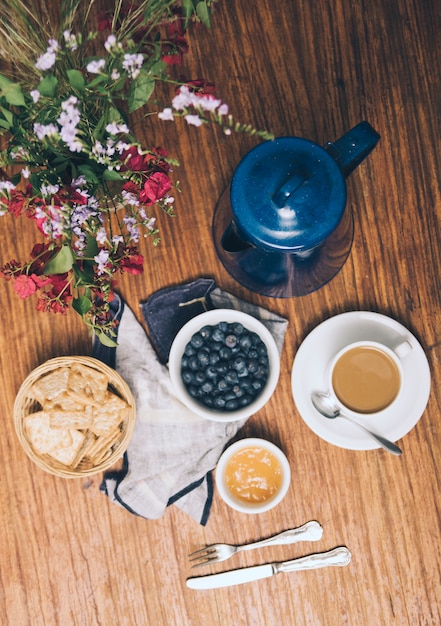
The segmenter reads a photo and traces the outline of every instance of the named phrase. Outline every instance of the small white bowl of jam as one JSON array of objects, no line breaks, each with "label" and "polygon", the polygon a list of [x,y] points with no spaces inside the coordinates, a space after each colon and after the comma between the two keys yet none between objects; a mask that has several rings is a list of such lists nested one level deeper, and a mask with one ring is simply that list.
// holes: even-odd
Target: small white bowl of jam
[{"label": "small white bowl of jam", "polygon": [[236,442],[227,448],[221,456],[216,468],[216,485],[219,493],[223,500],[235,510],[246,513],[261,513],[269,510],[279,504],[286,494],[290,484],[291,473],[289,464],[285,455],[276,445],[263,439],[257,438],[247,438]]}]

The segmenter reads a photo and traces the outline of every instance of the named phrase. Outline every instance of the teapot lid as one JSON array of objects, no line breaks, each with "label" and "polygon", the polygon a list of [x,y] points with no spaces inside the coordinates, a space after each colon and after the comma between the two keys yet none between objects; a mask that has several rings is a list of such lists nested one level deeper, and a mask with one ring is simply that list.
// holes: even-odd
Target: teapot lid
[{"label": "teapot lid", "polygon": [[337,163],[324,148],[308,140],[295,137],[282,137],[260,144],[249,152],[237,166],[231,183],[230,200],[236,226],[242,237],[248,242],[271,251],[286,252],[308,250],[320,244],[332,233],[339,223],[346,205],[346,185],[344,176]]}]

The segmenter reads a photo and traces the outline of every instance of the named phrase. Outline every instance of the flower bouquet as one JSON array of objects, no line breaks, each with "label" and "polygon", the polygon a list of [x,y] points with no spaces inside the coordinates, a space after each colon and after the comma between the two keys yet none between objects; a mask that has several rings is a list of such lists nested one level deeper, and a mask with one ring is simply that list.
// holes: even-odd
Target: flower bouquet
[{"label": "flower bouquet", "polygon": [[[14,290],[22,299],[37,294],[37,310],[65,313],[71,306],[103,343],[113,346],[116,333],[109,307],[119,272],[142,273],[143,258],[138,249],[139,238],[149,236],[155,245],[159,241],[154,212],[156,208],[172,214],[176,187],[170,179],[170,169],[178,163],[161,147],[140,145],[131,129],[131,115],[148,106],[147,113],[169,122],[180,116],[193,125],[218,124],[228,135],[232,131],[251,133],[265,139],[271,138],[270,134],[235,122],[226,105],[215,96],[213,85],[204,79],[175,81],[169,75],[170,64],[180,63],[188,48],[185,31],[196,21],[210,28],[214,0],[141,0],[137,3],[115,0],[111,8],[100,12],[93,0],[62,0],[56,26],[49,15],[40,15],[28,0],[3,0],[0,10],[0,133],[4,138],[0,155],[0,215],[24,216],[34,222],[41,240],[34,245],[27,262],[9,260],[0,270],[2,276],[13,283]],[[169,105],[154,111],[151,101],[157,82],[168,82],[174,86],[174,97]]]}]

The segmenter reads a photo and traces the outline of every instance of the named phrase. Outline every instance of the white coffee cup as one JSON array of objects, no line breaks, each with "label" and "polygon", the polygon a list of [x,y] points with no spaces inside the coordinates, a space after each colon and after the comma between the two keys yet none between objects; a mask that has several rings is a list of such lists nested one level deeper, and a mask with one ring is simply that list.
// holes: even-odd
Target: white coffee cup
[{"label": "white coffee cup", "polygon": [[403,341],[392,349],[379,342],[371,341],[359,341],[347,345],[338,352],[331,361],[329,369],[329,388],[347,415],[355,417],[377,415],[388,409],[396,403],[400,395],[403,382],[403,369],[401,361],[412,349],[411,343]]}]

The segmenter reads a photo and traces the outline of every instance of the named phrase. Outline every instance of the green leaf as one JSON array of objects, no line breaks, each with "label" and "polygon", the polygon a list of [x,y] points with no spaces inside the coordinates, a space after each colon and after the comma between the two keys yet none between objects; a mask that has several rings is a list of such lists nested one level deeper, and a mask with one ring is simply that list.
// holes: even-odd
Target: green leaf
[{"label": "green leaf", "polygon": [[107,80],[107,77],[102,75],[98,75],[88,83],[87,87],[90,88],[92,88],[96,86],[101,84]]},{"label": "green leaf", "polygon": [[95,172],[89,165],[85,164],[82,164],[78,165],[78,172],[85,177],[86,181],[87,182],[93,185],[99,185],[99,179]]},{"label": "green leaf", "polygon": [[117,171],[113,170],[106,169],[103,173],[103,180],[113,180],[117,181],[122,180],[122,177]]},{"label": "green leaf", "polygon": [[39,83],[38,90],[40,94],[46,97],[54,97],[56,93],[58,82],[57,78],[54,76],[49,74],[43,78]]},{"label": "green leaf", "polygon": [[21,87],[18,83],[15,83],[3,75],[0,74],[0,93],[6,100],[10,104],[14,106],[25,106],[25,101],[23,93]]},{"label": "green leaf", "polygon": [[207,5],[206,1],[201,1],[197,3],[196,8],[196,12],[202,23],[210,30],[211,26],[210,12]]},{"label": "green leaf", "polygon": [[74,257],[71,248],[67,245],[63,245],[57,255],[50,260],[46,266],[44,270],[44,275],[62,274],[71,270],[74,261]]},{"label": "green leaf", "polygon": [[72,301],[72,306],[75,311],[81,315],[85,315],[90,311],[92,307],[92,303],[90,299],[85,296],[81,295]]},{"label": "green leaf", "polygon": [[7,124],[9,125],[4,127],[9,129],[12,125],[13,127],[14,120],[14,116],[12,112],[7,109],[3,107],[0,108],[1,112],[3,115],[5,119],[5,121],[2,120],[3,124]]},{"label": "green leaf", "polygon": [[155,87],[155,80],[145,72],[141,71],[136,80],[131,83],[131,86],[128,99],[129,107],[129,113],[132,113],[146,104],[153,92]]},{"label": "green leaf", "polygon": [[86,82],[83,75],[79,70],[73,69],[69,69],[67,72],[69,83],[73,88],[79,91],[83,92],[85,89]]},{"label": "green leaf", "polygon": [[108,347],[117,347],[117,342],[111,338],[102,331],[99,331],[95,329],[95,333],[102,344]]},{"label": "green leaf", "polygon": [[186,28],[195,8],[193,2],[193,0],[182,0],[182,9],[184,17],[186,18],[185,27]]}]

